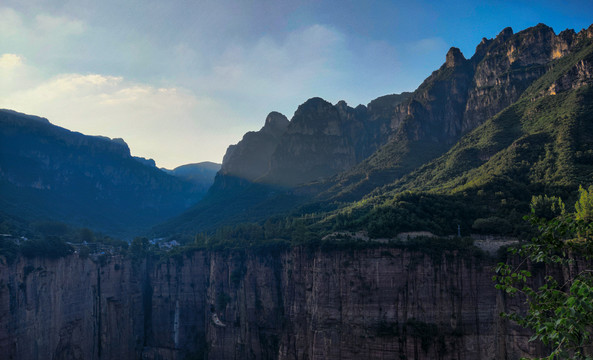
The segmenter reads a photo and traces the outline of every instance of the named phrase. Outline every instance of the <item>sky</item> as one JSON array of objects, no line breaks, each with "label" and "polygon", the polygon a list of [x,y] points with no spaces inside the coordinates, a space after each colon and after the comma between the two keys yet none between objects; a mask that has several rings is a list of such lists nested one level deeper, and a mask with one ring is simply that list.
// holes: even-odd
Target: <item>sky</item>
[{"label": "sky", "polygon": [[237,143],[245,132],[260,130],[269,111],[278,111],[291,118],[298,106],[311,97],[321,97],[333,103],[344,100],[351,106],[366,104],[379,96],[413,90],[432,72],[443,64],[447,50],[455,45],[469,58],[483,37],[492,38],[508,25],[516,32],[541,23],[551,26],[557,33],[568,28],[578,31],[593,24],[593,1],[489,1],[399,1],[197,0],[1,0],[0,9],[0,107],[48,118],[53,124],[86,134],[122,138],[129,144],[133,155],[154,159],[159,167],[172,168],[184,164],[205,161],[221,162],[228,145]]}]

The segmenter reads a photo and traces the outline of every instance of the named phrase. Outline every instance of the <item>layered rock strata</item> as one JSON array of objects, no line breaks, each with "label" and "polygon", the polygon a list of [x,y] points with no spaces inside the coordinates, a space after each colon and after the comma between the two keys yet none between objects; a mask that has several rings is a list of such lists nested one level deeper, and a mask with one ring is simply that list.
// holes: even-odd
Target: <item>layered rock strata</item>
[{"label": "layered rock strata", "polygon": [[135,262],[115,256],[97,262],[72,256],[57,260],[19,259],[12,265],[2,265],[0,270],[0,352],[5,359],[119,359],[123,358],[168,359],[198,358],[223,359],[511,359],[539,352],[528,340],[528,334],[500,319],[498,315],[505,307],[505,299],[494,289],[491,279],[493,262],[453,252],[437,255],[388,248],[351,251],[312,251],[305,248],[296,248],[284,253],[227,252],[197,252],[193,255],[159,262]]}]

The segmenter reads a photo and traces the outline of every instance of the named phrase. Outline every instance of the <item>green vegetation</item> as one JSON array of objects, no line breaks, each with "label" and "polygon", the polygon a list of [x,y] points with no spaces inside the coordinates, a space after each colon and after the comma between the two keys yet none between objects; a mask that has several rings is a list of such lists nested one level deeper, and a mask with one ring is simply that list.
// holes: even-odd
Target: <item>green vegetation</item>
[{"label": "green vegetation", "polygon": [[575,206],[575,216],[576,220],[578,220],[589,223],[589,222],[593,222],[593,185],[586,191],[581,185],[579,188],[579,198]]},{"label": "green vegetation", "polygon": [[35,239],[24,242],[19,248],[24,257],[38,257],[59,258],[71,254],[74,250],[70,245],[66,244],[64,240],[56,236],[48,236],[42,239]]},{"label": "green vegetation", "polygon": [[[593,211],[593,204],[590,200],[593,195],[593,186],[587,191],[580,187],[580,196],[575,207],[576,212],[572,214],[562,212],[551,219],[537,216],[541,206],[541,199],[533,198],[532,214],[526,218],[538,229],[538,233],[529,244],[517,249],[511,249],[511,252],[520,257],[498,265],[494,279],[497,283],[497,288],[503,290],[510,296],[517,296],[526,301],[529,307],[527,313],[508,313],[503,315],[519,324],[534,331],[531,340],[539,340],[550,347],[551,353],[544,359],[591,359],[593,354],[593,269],[591,265],[593,258],[593,241],[591,235],[593,228],[593,220],[584,215]],[[559,204],[560,200],[554,199],[550,204]]]},{"label": "green vegetation", "polygon": [[109,249],[113,252],[126,254],[128,246],[127,242],[96,233],[86,228],[79,229],[73,228],[63,223],[47,221],[31,223],[4,215],[0,217],[0,256],[4,257],[8,263],[13,262],[19,254],[28,257],[36,257],[57,258],[69,255],[77,250],[81,257],[86,258],[92,253],[103,252],[99,249]]}]

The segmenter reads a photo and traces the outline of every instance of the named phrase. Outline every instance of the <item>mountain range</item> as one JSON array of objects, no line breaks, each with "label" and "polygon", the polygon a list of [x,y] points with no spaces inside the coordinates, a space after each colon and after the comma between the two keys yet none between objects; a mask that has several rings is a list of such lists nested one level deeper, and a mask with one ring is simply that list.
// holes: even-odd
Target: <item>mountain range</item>
[{"label": "mountain range", "polygon": [[[593,182],[593,120],[592,116],[593,50],[593,27],[580,31],[566,30],[556,35],[552,28],[541,24],[516,33],[510,28],[503,29],[494,39],[483,39],[469,59],[454,47],[446,54],[444,64],[430,75],[414,92],[380,97],[365,106],[349,107],[343,100],[334,105],[320,98],[311,98],[299,107],[289,122],[280,114],[271,113],[261,131],[246,134],[242,141],[230,147],[214,183],[204,200],[182,215],[156,228],[157,233],[209,231],[219,226],[246,222],[261,222],[273,215],[284,214],[294,219],[320,219],[306,223],[320,229],[376,230],[376,235],[393,236],[399,231],[428,230],[442,234],[454,234],[459,224],[465,234],[476,231],[522,232],[522,216],[527,213],[531,196],[546,193],[559,195],[571,202],[579,185]],[[279,122],[273,133],[268,128],[272,118]],[[473,226],[477,224],[491,223],[505,226]]]},{"label": "mountain range", "polygon": [[57,221],[80,227],[85,227],[114,236],[125,238],[141,233],[155,224],[182,212],[201,198],[210,185],[219,166],[212,163],[190,165],[170,171],[164,171],[155,167],[154,161],[131,156],[129,146],[121,139],[110,139],[105,137],[89,136],[67,130],[51,124],[47,119],[6,110],[0,110],[0,208],[4,218],[14,218],[29,221]]},{"label": "mountain range", "polygon": [[571,202],[579,185],[593,184],[593,26],[581,31],[566,30],[557,34],[547,25],[540,24],[516,33],[508,27],[492,39],[482,39],[469,59],[453,46],[445,56],[445,61],[414,92],[382,96],[365,105],[351,107],[343,101],[332,104],[320,98],[311,98],[298,107],[291,119],[277,112],[270,112],[260,130],[246,133],[239,143],[229,146],[211,188],[204,194],[218,166],[210,164],[184,166],[171,171],[158,170],[150,160],[131,157],[124,141],[85,136],[55,127],[43,119],[6,111],[0,112],[3,140],[0,167],[3,212],[24,217],[49,216],[93,228],[116,229],[121,232],[141,230],[164,221],[150,232],[156,236],[213,232],[220,227],[245,223],[261,224],[270,219],[292,223],[302,221],[311,231],[319,233],[342,230],[365,231],[374,236],[393,236],[402,231],[429,231],[443,235],[455,233],[459,225],[464,234],[476,231],[520,234],[531,196],[545,193],[558,195]]}]

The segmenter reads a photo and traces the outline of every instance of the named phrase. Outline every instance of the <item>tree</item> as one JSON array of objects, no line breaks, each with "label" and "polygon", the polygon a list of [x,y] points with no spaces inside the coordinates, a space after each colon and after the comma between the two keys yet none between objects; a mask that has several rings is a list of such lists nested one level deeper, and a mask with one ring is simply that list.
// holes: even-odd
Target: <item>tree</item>
[{"label": "tree", "polygon": [[132,257],[137,259],[146,256],[148,252],[149,248],[149,241],[147,238],[143,237],[138,237],[134,238],[130,245],[129,250]]},{"label": "tree", "polygon": [[84,242],[91,243],[95,242],[95,236],[93,232],[90,229],[86,228],[81,228],[79,234],[79,242],[84,243]]},{"label": "tree", "polygon": [[543,195],[539,195],[537,196],[533,196],[531,202],[530,206],[533,214],[540,218],[551,219],[564,214],[565,212],[565,206],[561,198],[553,196]]},{"label": "tree", "polygon": [[[497,283],[496,287],[504,291],[510,296],[518,296],[524,299],[528,307],[526,313],[507,313],[503,315],[524,327],[532,329],[534,333],[530,340],[539,340],[553,349],[545,359],[593,359],[593,241],[588,235],[593,227],[593,220],[582,214],[593,194],[593,186],[587,191],[579,189],[580,197],[575,207],[576,214],[561,214],[551,219],[537,216],[538,210],[532,206],[532,214],[526,217],[538,230],[538,234],[528,245],[510,251],[521,259],[517,265],[516,257],[498,265],[494,279]],[[538,269],[538,265],[544,282],[538,285],[537,277],[529,270]],[[556,200],[550,203],[560,204]]]},{"label": "tree", "polygon": [[576,220],[581,220],[587,222],[593,222],[593,185],[586,191],[581,185],[579,188],[579,199],[575,205],[576,215]]}]

